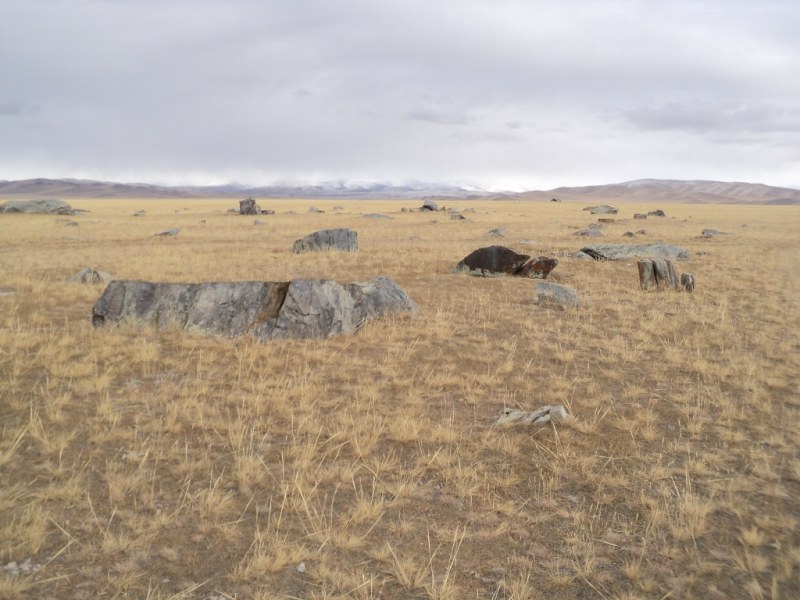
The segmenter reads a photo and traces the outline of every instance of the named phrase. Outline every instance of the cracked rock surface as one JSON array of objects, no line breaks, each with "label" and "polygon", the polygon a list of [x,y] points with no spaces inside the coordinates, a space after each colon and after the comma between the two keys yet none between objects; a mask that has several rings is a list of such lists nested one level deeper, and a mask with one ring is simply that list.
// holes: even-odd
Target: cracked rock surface
[{"label": "cracked rock surface", "polygon": [[162,329],[173,326],[205,333],[230,337],[250,335],[262,340],[293,338],[326,338],[334,335],[355,333],[365,322],[387,315],[417,311],[417,306],[395,282],[385,277],[376,277],[367,282],[341,284],[331,280],[299,279],[287,282],[265,282],[161,283],[115,280],[110,283],[93,307],[92,321],[95,326],[125,323],[149,325]]}]

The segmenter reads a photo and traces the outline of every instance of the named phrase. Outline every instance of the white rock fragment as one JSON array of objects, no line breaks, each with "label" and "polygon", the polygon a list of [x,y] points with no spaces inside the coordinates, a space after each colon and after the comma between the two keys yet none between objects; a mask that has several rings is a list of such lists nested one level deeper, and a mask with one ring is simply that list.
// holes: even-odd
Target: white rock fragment
[{"label": "white rock fragment", "polygon": [[496,422],[497,425],[504,424],[522,422],[537,424],[545,424],[551,422],[564,422],[574,419],[568,413],[563,405],[548,405],[532,412],[527,412],[519,410],[507,408],[502,410],[500,416]]}]

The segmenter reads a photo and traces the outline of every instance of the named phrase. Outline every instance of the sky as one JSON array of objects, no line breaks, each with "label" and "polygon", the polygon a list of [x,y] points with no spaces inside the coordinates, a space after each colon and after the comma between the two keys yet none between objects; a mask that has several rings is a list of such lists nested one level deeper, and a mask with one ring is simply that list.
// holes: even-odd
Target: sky
[{"label": "sky", "polygon": [[610,183],[645,178],[745,181],[800,189],[800,0],[789,0],[115,0],[0,0],[0,180],[64,177],[167,184],[303,184],[327,181],[392,183],[435,182],[496,191]]}]

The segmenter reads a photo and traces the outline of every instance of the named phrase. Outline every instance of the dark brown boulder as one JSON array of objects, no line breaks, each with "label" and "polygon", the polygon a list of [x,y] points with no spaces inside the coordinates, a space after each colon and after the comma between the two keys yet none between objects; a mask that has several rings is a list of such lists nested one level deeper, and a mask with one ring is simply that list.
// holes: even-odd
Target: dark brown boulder
[{"label": "dark brown boulder", "polygon": [[499,276],[503,275],[545,279],[550,272],[558,265],[557,259],[548,257],[537,257],[532,259],[529,255],[519,254],[508,248],[497,245],[481,248],[474,251],[456,265],[454,272],[466,272],[472,275],[481,276]]}]

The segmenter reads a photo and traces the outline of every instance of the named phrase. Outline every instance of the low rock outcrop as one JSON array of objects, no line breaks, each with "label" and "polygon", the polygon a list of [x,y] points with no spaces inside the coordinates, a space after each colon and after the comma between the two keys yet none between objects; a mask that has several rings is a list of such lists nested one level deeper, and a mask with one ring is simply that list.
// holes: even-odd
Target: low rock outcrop
[{"label": "low rock outcrop", "polygon": [[504,275],[526,277],[537,279],[545,279],[558,263],[558,259],[542,256],[533,258],[529,255],[521,254],[503,246],[496,245],[475,250],[456,265],[454,272],[459,273],[465,272],[473,275],[486,277],[491,276],[500,276]]},{"label": "low rock outcrop", "polygon": [[59,199],[38,199],[34,200],[15,200],[9,201],[0,206],[0,212],[5,213],[45,214],[74,215],[78,213],[66,202]]},{"label": "low rock outcrop", "polygon": [[250,335],[261,340],[296,338],[324,338],[340,334],[353,334],[366,322],[383,316],[405,312],[417,312],[417,306],[395,282],[385,277],[376,277],[367,282],[342,284],[329,280],[299,279],[287,282],[266,282],[258,281],[187,284],[112,280],[95,304],[92,313],[92,323],[96,326],[125,323],[149,325],[162,329],[172,326],[204,333],[232,337]]},{"label": "low rock outcrop", "polygon": [[731,235],[730,233],[714,229],[703,229],[701,233],[701,237],[706,238],[721,236],[726,236]]},{"label": "low rock outcrop", "polygon": [[346,228],[338,228],[317,231],[303,238],[296,240],[293,245],[293,253],[316,252],[329,250],[352,251],[358,251],[357,232]]},{"label": "low rock outcrop", "polygon": [[660,242],[649,244],[632,245],[622,244],[595,244],[583,247],[581,251],[591,256],[596,260],[625,260],[642,257],[647,258],[665,258],[673,260],[683,260],[689,258],[689,253],[685,249]]},{"label": "low rock outcrop", "polygon": [[592,214],[617,214],[619,209],[606,205],[601,205],[599,206],[594,206],[586,207],[582,210],[588,211]]},{"label": "low rock outcrop", "polygon": [[547,307],[574,308],[578,308],[580,304],[577,292],[572,287],[550,282],[539,282],[536,286],[536,292],[535,303],[540,306]]}]

